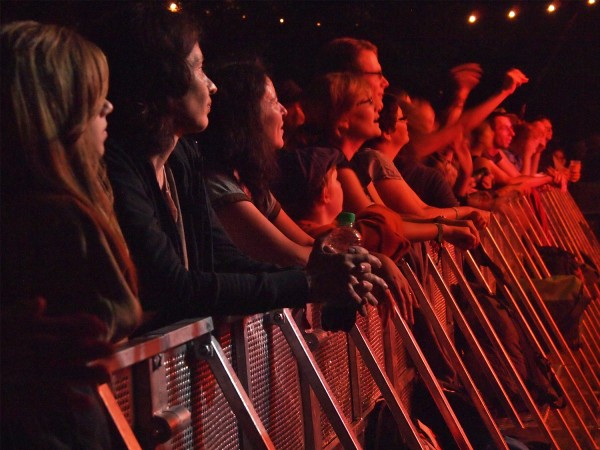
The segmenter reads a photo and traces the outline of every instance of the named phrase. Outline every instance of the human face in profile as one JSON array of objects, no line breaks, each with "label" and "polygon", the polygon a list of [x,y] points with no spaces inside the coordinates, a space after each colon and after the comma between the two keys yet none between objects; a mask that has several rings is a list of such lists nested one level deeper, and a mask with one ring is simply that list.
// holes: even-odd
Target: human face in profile
[{"label": "human face in profile", "polygon": [[98,111],[90,120],[85,131],[87,141],[92,145],[99,155],[104,155],[104,143],[107,137],[107,116],[114,110],[112,103],[105,99],[100,102],[100,106]]},{"label": "human face in profile", "polygon": [[347,130],[346,137],[354,140],[363,142],[369,139],[377,137],[381,135],[381,131],[378,124],[379,114],[373,98],[368,91],[359,95],[357,100],[352,108],[347,114]]},{"label": "human face in profile", "polygon": [[398,107],[396,121],[394,130],[390,132],[390,138],[395,148],[399,149],[405,145],[409,140],[409,135],[407,125],[407,118],[405,117],[401,107]]},{"label": "human face in profile", "polygon": [[204,72],[203,66],[204,58],[198,43],[196,43],[187,57],[186,61],[190,69],[191,75],[191,79],[189,88],[187,92],[177,103],[175,109],[175,122],[178,135],[202,132],[208,125],[208,116],[211,106],[211,95],[217,92],[216,86],[207,76]]},{"label": "human face in profile", "polygon": [[267,77],[265,84],[265,92],[261,100],[261,119],[266,145],[275,150],[282,148],[284,144],[283,136],[284,134],[284,118],[287,114],[287,110],[278,100],[274,86],[271,79]]},{"label": "human face in profile", "polygon": [[494,144],[496,148],[505,149],[509,147],[512,140],[515,135],[512,123],[508,117],[504,116],[498,116],[494,118]]},{"label": "human face in profile", "polygon": [[383,74],[381,66],[376,53],[370,50],[363,50],[359,52],[356,63],[360,73],[368,82],[371,88],[372,94],[376,109],[379,111],[383,108],[383,95],[385,90],[390,84]]}]

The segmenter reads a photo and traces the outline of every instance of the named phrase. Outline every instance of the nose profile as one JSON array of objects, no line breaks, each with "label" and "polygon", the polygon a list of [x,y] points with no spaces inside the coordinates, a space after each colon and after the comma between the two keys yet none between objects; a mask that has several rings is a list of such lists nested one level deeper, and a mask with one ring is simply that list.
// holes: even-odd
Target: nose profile
[{"label": "nose profile", "polygon": [[214,95],[217,91],[218,90],[216,85],[213,83],[211,79],[207,77],[206,80],[208,88],[209,93],[210,95]]}]

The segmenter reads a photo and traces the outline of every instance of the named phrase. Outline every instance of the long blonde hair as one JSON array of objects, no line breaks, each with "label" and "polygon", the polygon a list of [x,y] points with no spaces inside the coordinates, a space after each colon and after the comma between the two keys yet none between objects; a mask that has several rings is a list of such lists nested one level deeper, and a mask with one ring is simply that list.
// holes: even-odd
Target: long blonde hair
[{"label": "long blonde hair", "polygon": [[86,129],[92,118],[99,113],[108,91],[108,66],[105,56],[99,48],[73,31],[56,25],[46,25],[31,21],[3,24],[0,34],[2,57],[2,99],[0,165],[2,176],[2,195],[11,196],[29,192],[64,196],[73,200],[97,225],[105,235],[135,293],[135,273],[113,209],[112,193],[98,149],[90,141]]}]

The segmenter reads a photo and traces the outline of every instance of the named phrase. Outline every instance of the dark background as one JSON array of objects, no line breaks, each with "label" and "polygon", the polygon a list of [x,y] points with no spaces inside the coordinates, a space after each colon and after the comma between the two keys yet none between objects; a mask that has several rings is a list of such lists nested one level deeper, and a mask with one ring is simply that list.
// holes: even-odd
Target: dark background
[{"label": "dark background", "polygon": [[[443,94],[448,91],[446,75],[452,66],[462,62],[479,62],[484,68],[484,78],[471,96],[469,103],[480,101],[498,87],[503,73],[510,67],[519,67],[531,80],[504,103],[513,112],[525,111],[525,118],[530,119],[540,114],[548,115],[554,123],[557,140],[574,154],[574,143],[599,133],[600,23],[600,4],[588,5],[586,0],[562,1],[553,15],[546,12],[547,1],[353,1],[187,1],[178,3],[197,16],[203,28],[202,46],[210,75],[210,64],[221,60],[260,57],[269,67],[275,79],[293,78],[303,85],[309,79],[315,54],[322,45],[333,37],[348,36],[368,39],[379,47],[380,61],[390,82],[416,94],[428,96],[436,105],[443,101]],[[1,1],[1,20],[32,19],[69,25],[85,32],[90,23],[122,2],[121,1]],[[474,25],[467,24],[467,16],[477,10],[481,19]],[[512,6],[518,7],[518,17],[511,21],[505,15]]]}]

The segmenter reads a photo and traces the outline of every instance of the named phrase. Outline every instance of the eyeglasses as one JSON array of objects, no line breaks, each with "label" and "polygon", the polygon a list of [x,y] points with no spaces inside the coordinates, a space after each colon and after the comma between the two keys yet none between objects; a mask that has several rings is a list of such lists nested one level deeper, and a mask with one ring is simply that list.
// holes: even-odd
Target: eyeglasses
[{"label": "eyeglasses", "polygon": [[366,104],[368,104],[373,105],[374,101],[372,97],[370,97],[366,99],[358,102],[357,104],[356,102],[356,106],[360,106]]},{"label": "eyeglasses", "polygon": [[363,75],[369,75],[376,76],[380,79],[384,79],[384,75],[382,71],[360,71],[359,73]]}]

